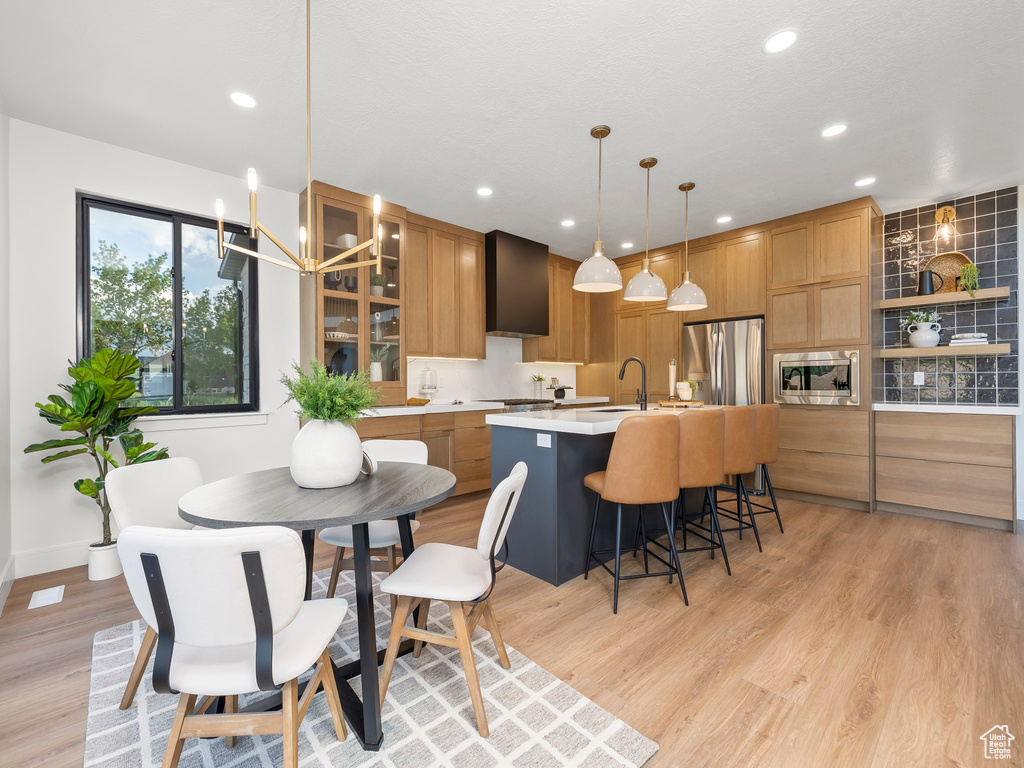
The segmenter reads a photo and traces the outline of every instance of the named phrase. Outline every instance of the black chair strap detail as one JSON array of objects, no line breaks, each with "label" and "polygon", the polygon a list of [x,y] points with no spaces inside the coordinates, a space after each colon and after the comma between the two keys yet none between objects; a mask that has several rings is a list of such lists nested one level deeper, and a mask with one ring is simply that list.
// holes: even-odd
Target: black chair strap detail
[{"label": "black chair strap detail", "polygon": [[[496,582],[496,575],[505,565],[504,561],[500,567],[496,567],[495,562],[496,555],[498,550],[498,541],[504,528],[509,511],[517,495],[513,492],[510,496],[502,515],[502,517],[492,542],[489,558],[491,573],[490,585],[485,593],[471,602],[478,603],[487,599],[493,590]],[[507,548],[507,536],[504,543]],[[506,548],[506,563],[508,550]]]},{"label": "black chair strap detail", "polygon": [[265,691],[276,690],[279,686],[275,684],[273,676],[273,632],[270,608],[260,554],[258,551],[242,552],[243,563],[256,634],[255,672],[259,689]]},{"label": "black chair strap detail", "polygon": [[169,673],[175,639],[174,624],[161,571],[158,557],[151,553],[141,553],[141,558],[151,600],[156,616],[158,636],[153,671],[153,686],[158,693],[169,694],[178,694],[176,690],[172,689],[169,683]]}]

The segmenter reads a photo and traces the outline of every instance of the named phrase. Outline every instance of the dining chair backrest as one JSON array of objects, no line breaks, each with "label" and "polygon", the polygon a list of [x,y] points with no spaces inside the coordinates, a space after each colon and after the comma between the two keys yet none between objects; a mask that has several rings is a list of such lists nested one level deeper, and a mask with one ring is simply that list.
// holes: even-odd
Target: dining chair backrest
[{"label": "dining chair backrest", "polygon": [[196,460],[184,457],[173,457],[161,460],[119,467],[110,471],[106,479],[105,488],[113,517],[120,530],[137,525],[177,529],[190,529],[193,525],[181,519],[178,513],[178,501],[185,494],[203,484],[202,473]]},{"label": "dining chair backrest", "polygon": [[370,454],[376,461],[413,463],[426,465],[428,460],[428,449],[424,442],[417,440],[370,439],[362,443],[363,450]]},{"label": "dining chair backrest", "polygon": [[513,468],[509,476],[502,480],[493,491],[488,501],[478,535],[477,551],[481,558],[489,559],[501,549],[518,503],[528,474],[527,465],[520,460]]},{"label": "dining chair backrest", "polygon": [[689,410],[679,414],[679,488],[716,487],[725,481],[724,462],[724,425],[725,417],[722,409],[709,409]]},{"label": "dining chair backrest", "polygon": [[[255,607],[260,608],[260,582],[266,597],[264,608],[269,615],[271,631],[275,634],[289,625],[295,618],[304,600],[306,571],[304,552],[298,533],[284,527],[264,526],[217,530],[175,530],[132,525],[119,533],[117,545],[126,580],[135,604],[148,625],[163,633],[162,621],[154,605],[154,590],[162,582],[176,643],[199,647],[228,647],[256,643]],[[157,564],[154,578],[153,555]],[[248,553],[258,553],[257,559]]]},{"label": "dining chair backrest", "polygon": [[672,501],[678,496],[679,424],[677,416],[670,413],[656,414],[639,414],[626,417],[618,424],[607,463],[602,498],[612,503],[633,504],[646,504]]}]

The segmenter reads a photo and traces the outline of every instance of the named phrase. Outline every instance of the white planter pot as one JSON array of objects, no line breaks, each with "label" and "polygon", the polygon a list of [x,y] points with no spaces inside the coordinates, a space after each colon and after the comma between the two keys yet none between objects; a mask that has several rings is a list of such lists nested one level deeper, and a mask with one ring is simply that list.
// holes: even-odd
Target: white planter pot
[{"label": "white planter pot", "polygon": [[371,362],[369,369],[370,382],[378,382],[383,381],[383,367],[381,362]]},{"label": "white planter pot", "polygon": [[689,384],[679,383],[676,386],[677,396],[683,401],[691,401],[693,398],[693,389]]},{"label": "white planter pot", "polygon": [[927,323],[925,324],[915,324],[908,326],[909,336],[909,343],[911,347],[920,348],[927,348],[939,346],[940,337],[939,332],[942,326],[938,323]]},{"label": "white planter pot", "polygon": [[355,481],[359,475],[362,462],[362,448],[358,434],[353,427],[342,422],[311,420],[300,430],[293,442],[290,455],[290,472],[296,484],[305,488],[327,488],[345,486]]},{"label": "white planter pot", "polygon": [[534,399],[543,399],[543,382],[534,381]]},{"label": "white planter pot", "polygon": [[380,285],[370,285],[370,296],[381,297],[384,295],[384,286]]},{"label": "white planter pot", "polygon": [[122,574],[123,570],[118,554],[116,543],[112,543],[108,545],[93,545],[88,548],[87,562],[88,566],[88,580],[93,581],[99,581],[109,579]]}]

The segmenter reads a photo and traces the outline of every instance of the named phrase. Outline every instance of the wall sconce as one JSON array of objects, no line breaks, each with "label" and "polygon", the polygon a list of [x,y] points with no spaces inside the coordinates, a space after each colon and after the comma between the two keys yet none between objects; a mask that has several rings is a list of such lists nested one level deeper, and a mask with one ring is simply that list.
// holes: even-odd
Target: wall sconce
[{"label": "wall sconce", "polygon": [[952,206],[943,206],[936,211],[935,215],[936,223],[936,239],[941,237],[945,243],[949,242],[950,238],[958,234],[954,225],[956,217],[956,209]]}]

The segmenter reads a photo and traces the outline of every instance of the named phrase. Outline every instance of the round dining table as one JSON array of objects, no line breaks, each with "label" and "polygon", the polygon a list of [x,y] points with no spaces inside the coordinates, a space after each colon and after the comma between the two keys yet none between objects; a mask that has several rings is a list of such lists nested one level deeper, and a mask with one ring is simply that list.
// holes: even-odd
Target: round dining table
[{"label": "round dining table", "polygon": [[[306,560],[306,600],[311,598],[314,543],[317,529],[345,525],[353,526],[354,568],[358,630],[359,659],[334,668],[343,710],[364,750],[378,750],[383,741],[378,672],[385,651],[377,652],[368,526],[374,520],[397,518],[404,559],[414,552],[410,516],[449,497],[455,489],[455,475],[441,468],[413,463],[380,462],[376,471],[347,486],[322,489],[304,489],[295,483],[287,466],[230,477],[201,486],[182,496],[178,504],[179,515],[187,522],[214,529],[277,524],[300,532]],[[361,700],[348,681],[361,675]],[[412,643],[403,644],[402,653],[411,651]]]}]

